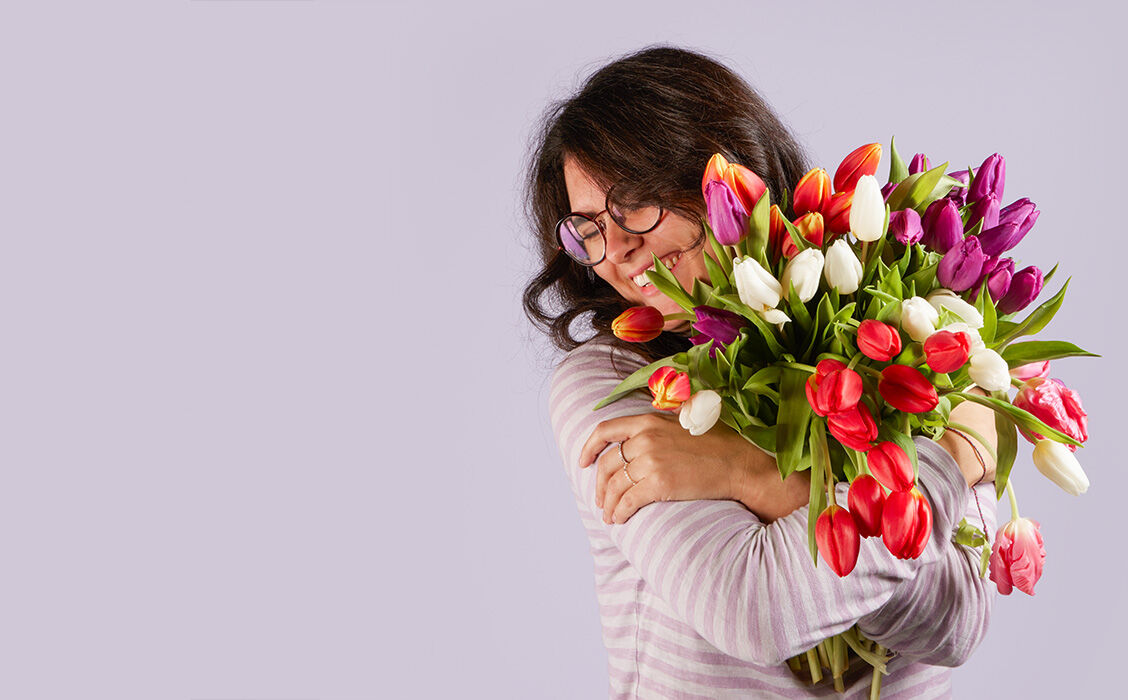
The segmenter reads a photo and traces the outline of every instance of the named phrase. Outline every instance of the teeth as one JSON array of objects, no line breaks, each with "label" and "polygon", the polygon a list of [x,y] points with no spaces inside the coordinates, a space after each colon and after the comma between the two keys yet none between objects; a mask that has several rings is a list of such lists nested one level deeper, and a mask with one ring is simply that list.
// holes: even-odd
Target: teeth
[{"label": "teeth", "polygon": [[[646,274],[647,271],[656,269],[653,263],[649,268],[638,275],[634,276],[632,279],[638,286],[643,287],[651,284]],[[679,253],[663,261],[663,265],[668,269],[672,269],[677,264],[680,259],[681,254]]]}]

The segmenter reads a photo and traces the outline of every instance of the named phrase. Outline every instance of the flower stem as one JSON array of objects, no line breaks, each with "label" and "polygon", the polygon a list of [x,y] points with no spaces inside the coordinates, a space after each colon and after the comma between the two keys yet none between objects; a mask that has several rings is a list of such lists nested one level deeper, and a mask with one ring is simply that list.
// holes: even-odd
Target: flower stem
[{"label": "flower stem", "polygon": [[822,680],[822,676],[821,667],[817,653],[815,648],[807,650],[806,655],[808,666],[813,684],[816,684]]},{"label": "flower stem", "polygon": [[1007,479],[1006,489],[1009,499],[1011,507],[1011,519],[1015,520],[1019,518],[1019,513],[1018,506],[1013,485],[1013,480]]}]

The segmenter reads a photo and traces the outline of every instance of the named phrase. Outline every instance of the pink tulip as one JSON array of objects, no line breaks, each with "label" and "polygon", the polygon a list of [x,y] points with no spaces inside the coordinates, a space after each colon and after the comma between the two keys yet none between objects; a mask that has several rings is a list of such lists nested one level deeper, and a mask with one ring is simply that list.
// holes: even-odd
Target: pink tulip
[{"label": "pink tulip", "polygon": [[990,579],[995,582],[1000,593],[1008,596],[1015,587],[1029,595],[1034,595],[1034,587],[1042,574],[1045,557],[1044,545],[1037,522],[1027,518],[1020,517],[1011,521],[998,530],[990,559]]},{"label": "pink tulip", "polygon": [[[1087,440],[1087,414],[1082,406],[1079,394],[1067,387],[1059,380],[1036,377],[1025,382],[1013,401],[1013,405],[1029,412],[1048,426],[1066,434],[1080,442]],[[1035,433],[1023,432],[1024,436],[1033,443],[1044,437]],[[1069,445],[1070,450],[1075,450],[1077,446]]]},{"label": "pink tulip", "polygon": [[1035,377],[1044,378],[1048,376],[1050,368],[1050,361],[1046,360],[1041,362],[1031,363],[1010,369],[1011,376],[1021,381],[1026,381]]}]

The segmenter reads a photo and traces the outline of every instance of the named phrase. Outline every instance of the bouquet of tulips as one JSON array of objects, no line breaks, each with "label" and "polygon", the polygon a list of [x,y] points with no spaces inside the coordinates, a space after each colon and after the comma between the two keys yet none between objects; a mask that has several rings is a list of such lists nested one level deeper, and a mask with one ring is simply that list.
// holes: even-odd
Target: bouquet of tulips
[{"label": "bouquet of tulips", "polygon": [[[657,409],[679,411],[682,426],[698,436],[720,421],[776,458],[782,478],[797,470],[811,470],[809,548],[817,566],[819,555],[841,577],[854,569],[862,537],[880,537],[892,556],[905,559],[921,556],[932,530],[931,506],[916,485],[917,459],[913,436],[937,439],[947,430],[988,443],[973,429],[950,421],[951,410],[964,400],[979,403],[995,411],[997,498],[1008,492],[1013,516],[989,542],[986,534],[964,521],[955,537],[959,543],[982,549],[982,567],[1005,595],[1015,587],[1031,595],[1045,557],[1037,522],[1019,516],[1010,477],[1020,434],[1035,444],[1032,460],[1041,472],[1074,496],[1086,490],[1089,483],[1073,452],[1087,439],[1086,416],[1077,393],[1048,376],[1050,360],[1092,354],[1066,341],[1030,340],[1048,324],[1062,304],[1069,280],[1047,301],[1025,313],[1054,274],[1031,265],[1018,270],[1009,253],[1033,227],[1040,213],[1026,197],[1003,206],[1005,159],[994,153],[979,168],[947,173],[947,163],[933,168],[922,153],[905,164],[891,141],[891,166],[884,186],[875,176],[883,150],[879,144],[862,145],[843,160],[832,180],[825,169],[813,169],[772,205],[764,184],[751,170],[715,154],[706,167],[701,188],[707,206],[708,282],[697,280],[686,290],[657,258],[648,279],[686,312],[666,317],[651,307],[629,308],[612,325],[617,337],[640,343],[657,336],[671,317],[692,322],[694,348],[646,366],[626,379],[597,408],[647,386]],[[814,681],[826,662],[839,685],[848,645],[875,667],[875,687],[884,669],[883,651],[860,637],[855,629],[805,655]],[[833,499],[835,482],[850,483],[846,509]]]}]

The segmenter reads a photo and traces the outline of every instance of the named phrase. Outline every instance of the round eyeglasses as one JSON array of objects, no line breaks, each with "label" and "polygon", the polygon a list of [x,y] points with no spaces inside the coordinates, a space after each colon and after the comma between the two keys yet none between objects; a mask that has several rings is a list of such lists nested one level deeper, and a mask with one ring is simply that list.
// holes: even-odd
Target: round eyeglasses
[{"label": "round eyeglasses", "polygon": [[656,228],[663,218],[664,211],[660,206],[650,205],[631,207],[620,206],[607,201],[604,210],[592,216],[577,212],[571,212],[559,220],[555,228],[560,248],[579,264],[589,267],[597,265],[605,259],[607,247],[605,225],[598,220],[604,213],[608,214],[618,227],[629,233],[636,234],[645,234]]}]

